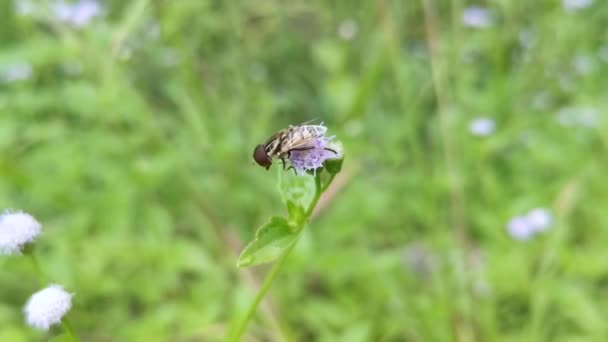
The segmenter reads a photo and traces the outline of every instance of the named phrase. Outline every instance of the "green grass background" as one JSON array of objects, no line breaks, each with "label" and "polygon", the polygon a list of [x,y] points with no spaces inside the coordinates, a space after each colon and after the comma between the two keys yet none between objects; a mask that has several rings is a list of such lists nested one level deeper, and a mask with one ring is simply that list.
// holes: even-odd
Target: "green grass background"
[{"label": "green grass background", "polygon": [[[338,184],[302,237],[246,334],[246,341],[604,341],[608,339],[608,192],[607,171],[608,125],[604,115],[608,109],[608,4],[601,0],[580,11],[566,11],[560,1],[477,1],[492,12],[495,25],[480,30],[463,26],[461,16],[469,1],[275,1],[145,0],[104,2],[105,15],[80,29],[56,22],[47,15],[23,16],[15,14],[13,1],[0,1],[0,71],[22,60],[32,64],[33,74],[26,80],[0,84],[0,207],[27,210],[44,224],[36,252],[48,277],[75,294],[69,317],[82,341],[222,341],[245,311],[269,267],[235,268],[238,252],[270,214],[284,214],[276,184],[276,163],[269,172],[251,162],[252,147],[285,126],[318,117],[346,146],[346,160]],[[62,333],[60,329],[40,333],[25,325],[21,307],[39,287],[26,257],[1,257],[0,262],[0,341],[40,341]],[[509,219],[534,207],[550,207],[556,219],[550,231],[527,242],[513,240],[504,229]],[[594,109],[598,120],[591,126],[559,124],[559,114],[579,108]],[[485,139],[470,135],[468,123],[480,115],[496,120],[496,132]],[[356,22],[357,32],[351,40],[341,38],[336,30],[346,19]]]}]

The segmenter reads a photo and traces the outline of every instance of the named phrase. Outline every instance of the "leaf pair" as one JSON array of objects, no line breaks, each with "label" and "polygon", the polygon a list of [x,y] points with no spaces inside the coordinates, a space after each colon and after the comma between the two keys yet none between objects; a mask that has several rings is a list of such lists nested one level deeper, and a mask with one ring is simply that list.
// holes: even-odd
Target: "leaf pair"
[{"label": "leaf pair", "polygon": [[237,267],[246,267],[271,262],[275,260],[291,245],[296,241],[300,231],[308,219],[307,215],[307,211],[313,200],[316,191],[315,182],[315,178],[309,175],[298,176],[291,173],[286,173],[281,170],[279,173],[279,189],[288,214],[288,218],[276,216],[271,218],[270,221],[258,228],[254,240],[249,243],[242,252],[237,263]]}]

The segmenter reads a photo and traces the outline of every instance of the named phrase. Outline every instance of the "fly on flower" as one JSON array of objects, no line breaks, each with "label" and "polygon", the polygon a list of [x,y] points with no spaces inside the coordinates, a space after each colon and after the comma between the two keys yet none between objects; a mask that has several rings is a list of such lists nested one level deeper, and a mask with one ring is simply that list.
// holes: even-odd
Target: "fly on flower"
[{"label": "fly on flower", "polygon": [[[306,123],[298,125],[291,125],[287,128],[280,130],[269,138],[264,144],[260,144],[256,146],[253,152],[253,158],[257,164],[268,169],[272,164],[272,159],[278,159],[282,161],[284,170],[286,168],[285,159],[287,159],[291,162],[291,166],[298,171],[298,169],[305,170],[313,168],[311,167],[298,167],[298,160],[312,156],[321,161],[315,168],[321,167],[323,160],[334,157],[339,153],[325,145],[331,138],[324,137],[328,127],[321,125],[311,125]],[[297,156],[297,160],[293,158]]]}]

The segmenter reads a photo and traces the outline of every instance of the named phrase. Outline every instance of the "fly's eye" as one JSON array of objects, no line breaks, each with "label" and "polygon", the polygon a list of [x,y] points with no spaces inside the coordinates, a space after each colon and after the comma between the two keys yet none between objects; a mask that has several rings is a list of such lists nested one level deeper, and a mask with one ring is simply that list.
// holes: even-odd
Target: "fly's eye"
[{"label": "fly's eye", "polygon": [[253,158],[257,164],[267,169],[271,166],[272,162],[271,158],[268,155],[265,150],[265,146],[261,144],[256,146],[253,152]]}]

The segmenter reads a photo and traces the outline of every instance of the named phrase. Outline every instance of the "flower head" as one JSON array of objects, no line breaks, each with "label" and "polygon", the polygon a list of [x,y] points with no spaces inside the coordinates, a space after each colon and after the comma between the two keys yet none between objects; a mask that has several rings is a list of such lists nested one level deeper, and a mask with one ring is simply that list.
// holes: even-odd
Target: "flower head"
[{"label": "flower head", "polygon": [[19,61],[21,62],[10,63],[3,66],[0,70],[0,81],[4,83],[8,83],[26,80],[31,77],[33,73],[33,69],[31,64],[25,61]]},{"label": "flower head", "polygon": [[32,242],[41,233],[41,224],[32,216],[23,212],[10,212],[8,211],[0,216],[0,254],[10,255],[11,254],[18,254],[25,244]]},{"label": "flower head", "polygon": [[351,40],[356,36],[358,29],[357,22],[352,19],[348,19],[341,22],[338,27],[338,34],[341,39],[347,40]]},{"label": "flower head", "polygon": [[33,294],[25,305],[24,310],[27,323],[32,327],[44,330],[48,330],[50,326],[60,323],[64,315],[70,310],[72,295],[64,290],[60,285],[51,285],[50,286]]},{"label": "flower head", "polygon": [[521,240],[529,240],[537,234],[547,231],[551,226],[553,221],[553,217],[549,209],[543,208],[533,208],[526,214],[522,216],[516,216],[509,221],[507,225],[507,231],[514,239]]},{"label": "flower head", "polygon": [[594,1],[595,0],[563,0],[562,3],[565,10],[569,12],[572,12],[583,9],[592,5]]},{"label": "flower head", "polygon": [[509,221],[507,225],[507,230],[510,235],[515,239],[520,240],[528,240],[532,238],[535,232],[534,231],[526,218],[522,216],[516,216]]},{"label": "flower head", "polygon": [[463,11],[461,19],[463,24],[466,26],[474,28],[484,28],[489,27],[493,25],[493,19],[490,11],[486,8],[479,6],[470,6]]},{"label": "flower head", "polygon": [[101,5],[95,0],[81,0],[74,3],[67,2],[64,0],[58,0],[53,3],[52,9],[55,16],[59,21],[78,27],[86,26],[93,18],[100,15],[102,11]]},{"label": "flower head", "polygon": [[326,160],[340,158],[342,157],[342,151],[332,149],[330,142],[334,137],[329,137],[321,136],[315,140],[313,149],[298,151],[292,151],[289,157],[290,162],[297,174],[304,174],[306,171],[313,170],[315,173],[318,168],[321,168]]},{"label": "flower head", "polygon": [[530,210],[526,216],[526,221],[527,219],[528,224],[534,232],[543,232],[549,229],[552,223],[553,219],[551,212],[545,208],[535,208]]},{"label": "flower head", "polygon": [[471,134],[480,137],[486,137],[492,134],[495,130],[496,126],[495,121],[489,118],[485,117],[480,117],[472,120],[469,125],[469,130]]}]

